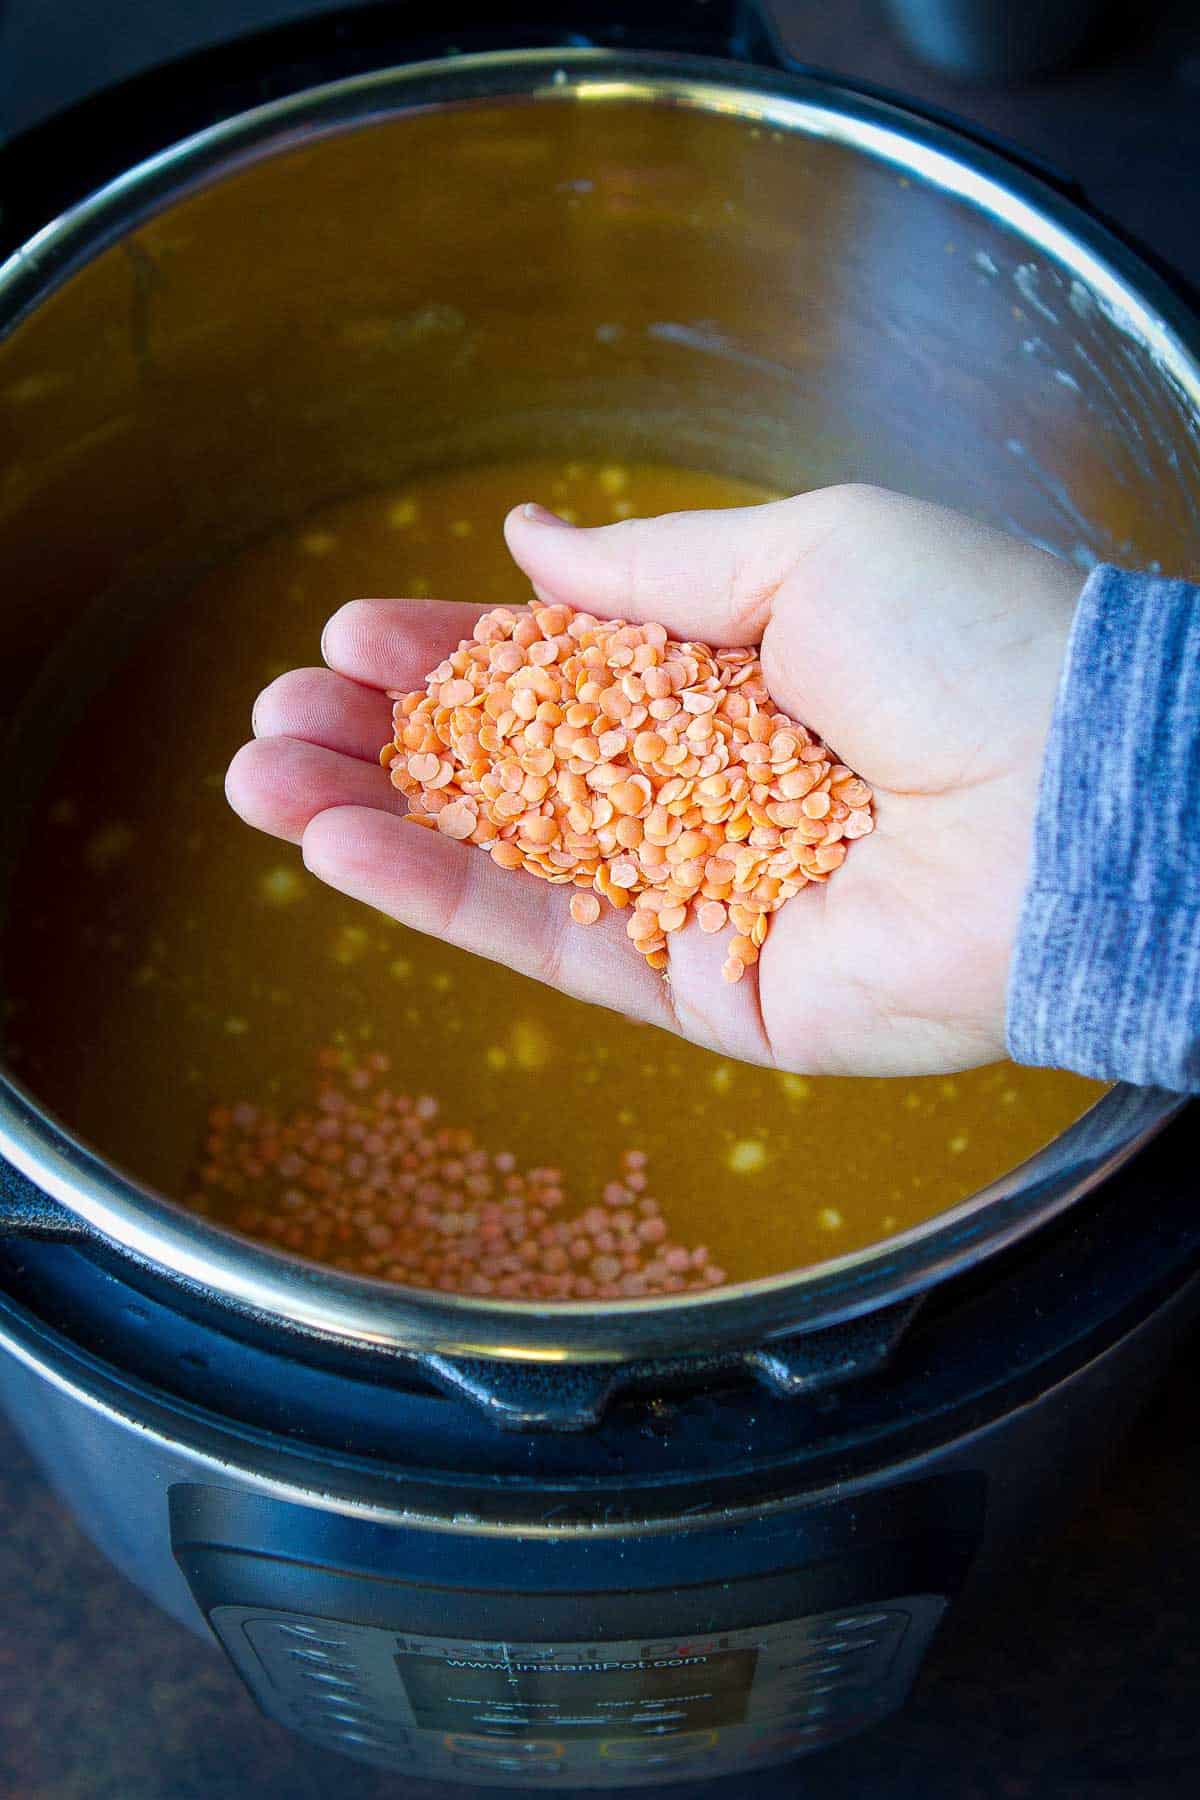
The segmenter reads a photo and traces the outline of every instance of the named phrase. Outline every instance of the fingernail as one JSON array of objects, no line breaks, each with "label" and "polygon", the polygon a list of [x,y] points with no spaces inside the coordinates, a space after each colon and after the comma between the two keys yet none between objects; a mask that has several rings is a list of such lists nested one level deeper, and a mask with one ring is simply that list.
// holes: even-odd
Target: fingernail
[{"label": "fingernail", "polygon": [[535,502],[529,502],[523,506],[522,511],[524,518],[535,523],[567,529],[572,528],[568,522],[555,513]]}]

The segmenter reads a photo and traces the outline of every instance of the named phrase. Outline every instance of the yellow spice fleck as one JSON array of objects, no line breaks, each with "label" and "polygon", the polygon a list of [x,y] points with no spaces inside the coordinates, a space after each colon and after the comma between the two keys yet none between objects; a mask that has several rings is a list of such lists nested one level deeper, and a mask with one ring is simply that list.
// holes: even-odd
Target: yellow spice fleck
[{"label": "yellow spice fleck", "polygon": [[387,523],[392,529],[401,530],[411,527],[416,521],[419,515],[418,503],[410,496],[391,504],[386,511]]},{"label": "yellow spice fleck", "polygon": [[289,867],[281,865],[273,868],[261,877],[259,885],[261,897],[268,904],[279,907],[290,905],[301,898],[304,890],[302,878],[297,871]]},{"label": "yellow spice fleck", "polygon": [[801,1100],[810,1098],[812,1090],[811,1083],[807,1078],[791,1073],[784,1073],[779,1078],[781,1086],[790,1099]]},{"label": "yellow spice fleck", "polygon": [[967,1133],[960,1133],[951,1138],[948,1142],[948,1149],[951,1154],[960,1154],[967,1149],[969,1140]]},{"label": "yellow spice fleck", "polygon": [[711,1072],[709,1078],[710,1085],[719,1093],[727,1092],[732,1083],[734,1071],[729,1063],[721,1061]]},{"label": "yellow spice fleck", "polygon": [[368,946],[369,940],[367,930],[357,926],[343,926],[332,949],[332,959],[344,966],[359,960]]},{"label": "yellow spice fleck", "polygon": [[513,1025],[510,1040],[512,1056],[518,1067],[528,1072],[544,1068],[550,1061],[553,1051],[553,1044],[549,1035],[541,1025],[533,1020],[518,1020]]},{"label": "yellow spice fleck", "polygon": [[629,477],[628,472],[625,468],[615,465],[609,465],[601,469],[598,474],[598,481],[601,488],[606,494],[613,496],[620,494],[628,485]]},{"label": "yellow spice fleck", "polygon": [[843,1216],[838,1209],[831,1207],[824,1207],[817,1212],[816,1221],[820,1228],[827,1231],[835,1231],[841,1228],[843,1224]]},{"label": "yellow spice fleck", "polygon": [[729,1168],[733,1173],[748,1174],[759,1172],[765,1165],[767,1160],[766,1146],[759,1139],[743,1139],[735,1142],[729,1149],[726,1160]]},{"label": "yellow spice fleck", "polygon": [[406,980],[412,974],[412,963],[408,960],[401,957],[392,961],[389,966],[389,972],[395,980]]},{"label": "yellow spice fleck", "polygon": [[455,538],[464,539],[471,536],[474,528],[471,520],[464,518],[453,521],[451,528],[451,533]]},{"label": "yellow spice fleck", "polygon": [[245,1035],[249,1029],[248,1021],[241,1017],[230,1015],[224,1021],[224,1029],[227,1034],[233,1036]]},{"label": "yellow spice fleck", "polygon": [[299,540],[300,547],[305,554],[321,558],[331,553],[336,548],[337,540],[334,534],[324,531],[312,531],[302,535]]},{"label": "yellow spice fleck", "polygon": [[507,1068],[509,1059],[505,1050],[496,1044],[486,1050],[485,1059],[489,1067],[498,1072]]}]

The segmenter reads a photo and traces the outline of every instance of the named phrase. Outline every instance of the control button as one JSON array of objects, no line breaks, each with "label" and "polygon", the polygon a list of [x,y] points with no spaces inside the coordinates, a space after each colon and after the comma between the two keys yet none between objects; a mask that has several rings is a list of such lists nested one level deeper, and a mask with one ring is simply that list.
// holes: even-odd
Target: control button
[{"label": "control button", "polygon": [[312,1715],[321,1712],[356,1712],[367,1716],[371,1710],[371,1700],[358,1696],[358,1692],[342,1694],[335,1688],[317,1688],[314,1693],[303,1689],[292,1699],[296,1706],[304,1706]]},{"label": "control button", "polygon": [[358,1689],[360,1684],[356,1678],[347,1679],[343,1676],[316,1669],[304,1668],[299,1671],[302,1680],[330,1688],[354,1691]]},{"label": "control button", "polygon": [[556,1761],[563,1756],[564,1744],[551,1740],[521,1740],[464,1734],[447,1734],[443,1741],[446,1749],[453,1753],[487,1762],[489,1766],[500,1766],[496,1759],[503,1758],[507,1766],[528,1767],[547,1761]]},{"label": "control button", "polygon": [[838,1696],[823,1696],[810,1702],[802,1701],[794,1702],[782,1710],[776,1723],[789,1726],[827,1719],[837,1715],[844,1717],[848,1710],[861,1710],[863,1703],[862,1695],[852,1691],[844,1691]]},{"label": "control button", "polygon": [[322,1734],[324,1741],[333,1746],[367,1750],[384,1753],[393,1758],[401,1755],[405,1761],[410,1761],[408,1744],[397,1741],[388,1741],[360,1731],[328,1731]]},{"label": "control button", "polygon": [[477,1775],[482,1768],[500,1773],[512,1773],[520,1775],[523,1781],[547,1779],[562,1774],[567,1766],[562,1760],[532,1764],[508,1757],[497,1756],[485,1762],[476,1757],[454,1752],[449,1759],[451,1767],[463,1769]]},{"label": "control button", "polygon": [[828,1732],[828,1727],[823,1725],[808,1725],[780,1730],[775,1724],[767,1728],[761,1728],[753,1746],[754,1757],[772,1755],[791,1749],[798,1749],[817,1741]]},{"label": "control button", "polygon": [[815,1646],[804,1654],[778,1665],[779,1673],[797,1671],[807,1674],[820,1667],[837,1666],[860,1666],[869,1661],[869,1653],[879,1642],[874,1639],[862,1639],[851,1642],[843,1640]]},{"label": "control button", "polygon": [[375,1730],[384,1729],[401,1729],[386,1714],[375,1712],[364,1706],[351,1705],[340,1697],[330,1697],[334,1704],[321,1706],[313,1705],[307,1706],[305,1716],[313,1722],[332,1721],[361,1726]]},{"label": "control button", "polygon": [[279,1636],[292,1637],[324,1647],[345,1649],[349,1647],[347,1641],[328,1637],[314,1627],[279,1622],[272,1625],[274,1630]]},{"label": "control button", "polygon": [[718,1731],[703,1732],[671,1737],[669,1742],[658,1740],[653,1742],[646,1738],[605,1740],[599,1746],[600,1755],[616,1762],[649,1766],[686,1760],[709,1753],[718,1743]]},{"label": "control button", "polygon": [[891,1626],[894,1630],[905,1615],[884,1613],[866,1613],[837,1619],[829,1622],[829,1628],[836,1630],[855,1631],[869,1628]]},{"label": "control button", "polygon": [[833,1702],[828,1694],[817,1696],[804,1692],[793,1695],[783,1702],[783,1709],[789,1717],[814,1716],[828,1712]]},{"label": "control button", "polygon": [[356,1664],[339,1660],[327,1650],[290,1647],[286,1653],[290,1658],[307,1665],[314,1665],[343,1671],[356,1672]]},{"label": "control button", "polygon": [[334,1734],[347,1741],[370,1741],[376,1744],[396,1748],[408,1747],[411,1743],[411,1736],[401,1729],[383,1730],[355,1722],[343,1727]]}]

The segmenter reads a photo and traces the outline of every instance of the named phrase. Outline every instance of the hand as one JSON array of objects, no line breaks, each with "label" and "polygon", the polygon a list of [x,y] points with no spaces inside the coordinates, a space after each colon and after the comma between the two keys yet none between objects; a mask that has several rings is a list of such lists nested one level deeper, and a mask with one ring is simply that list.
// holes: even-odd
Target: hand
[{"label": "hand", "polygon": [[821,737],[876,790],[877,826],[826,884],[805,889],[774,916],[759,963],[733,988],[720,979],[724,937],[706,937],[693,922],[670,938],[669,982],[649,969],[627,941],[624,917],[607,908],[600,922],[584,929],[568,919],[569,890],[498,869],[481,851],[402,824],[403,803],[376,760],[392,729],[386,688],[411,689],[472,629],[482,605],[386,600],[352,601],[328,622],[322,646],[328,668],[292,671],[264,690],[254,709],[255,740],[235,756],[226,785],[231,804],[250,824],[301,845],[306,866],[327,883],[421,931],[438,935],[580,996],[676,1031],[726,1055],[798,1072],[885,1075],[949,1071],[1003,1056],[1006,984],[1027,868],[1041,762],[1080,577],[1068,564],[949,512],[879,490],[848,485],[753,508],[635,520],[579,531],[533,507],[514,510],[505,525],[510,550],[540,597],[605,615],[662,622],[674,636],[723,645],[762,645],[763,670],[777,704]]}]

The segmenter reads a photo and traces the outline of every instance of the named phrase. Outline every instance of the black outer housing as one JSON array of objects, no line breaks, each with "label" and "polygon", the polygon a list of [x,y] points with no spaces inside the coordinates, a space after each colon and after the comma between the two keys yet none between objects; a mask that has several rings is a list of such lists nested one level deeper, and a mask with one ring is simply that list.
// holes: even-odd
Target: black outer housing
[{"label": "black outer housing", "polygon": [[676,1516],[697,1507],[758,1507],[800,1491],[818,1491],[922,1457],[1029,1404],[1114,1344],[1183,1287],[1200,1265],[1200,1212],[1185,1169],[1193,1126],[1185,1113],[1127,1168],[1039,1233],[933,1291],[883,1369],[819,1394],[789,1398],[699,1364],[667,1375],[650,1371],[613,1398],[591,1431],[519,1432],[498,1429],[486,1411],[423,1380],[419,1369],[297,1339],[213,1308],[181,1308],[179,1290],[164,1280],[157,1296],[141,1276],[135,1286],[118,1261],[54,1240],[0,1237],[0,1310],[78,1385],[187,1435],[187,1416],[217,1421],[250,1461],[319,1456],[330,1490],[384,1492],[390,1473],[402,1471],[407,1507],[569,1525]]}]

